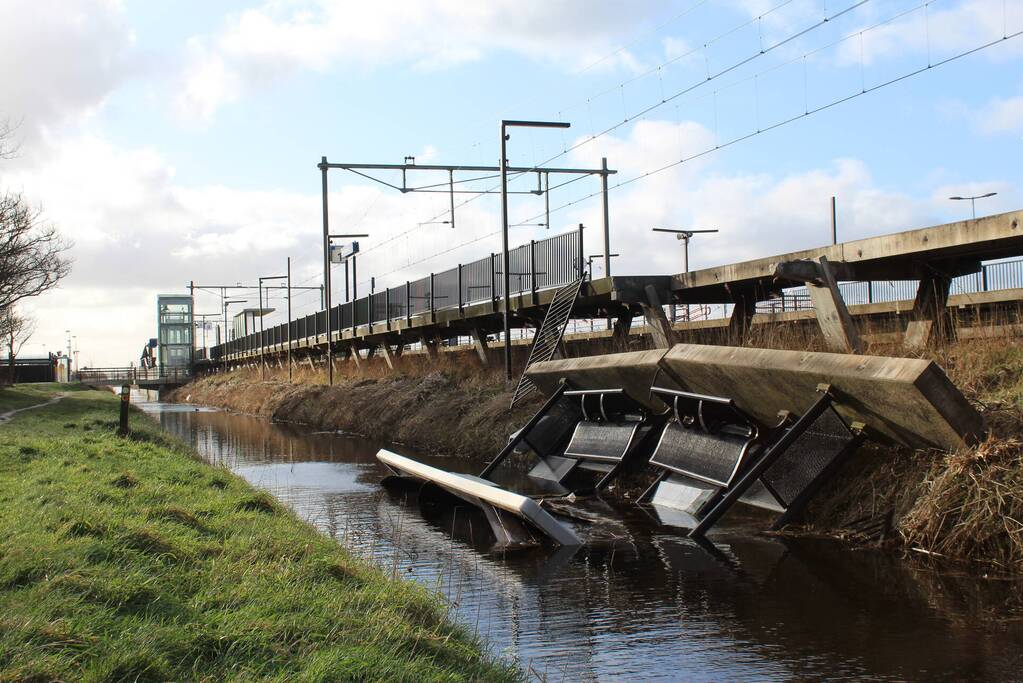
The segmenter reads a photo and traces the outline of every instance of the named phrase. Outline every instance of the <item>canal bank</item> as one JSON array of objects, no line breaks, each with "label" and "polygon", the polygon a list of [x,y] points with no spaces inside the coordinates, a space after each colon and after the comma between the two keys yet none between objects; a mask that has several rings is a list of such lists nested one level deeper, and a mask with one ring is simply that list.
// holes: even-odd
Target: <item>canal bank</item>
[{"label": "canal bank", "polygon": [[[386,472],[374,456],[379,442],[227,412],[176,404],[148,404],[141,406],[171,434],[189,442],[208,461],[231,469],[367,560],[444,594],[454,619],[485,637],[495,651],[519,663],[532,679],[552,681],[902,680],[1015,681],[1023,661],[1019,581],[991,580],[945,570],[928,556],[850,547],[826,538],[769,538],[756,533],[761,520],[733,517],[703,545],[686,538],[682,529],[659,526],[637,507],[611,499],[610,511],[621,523],[615,536],[577,548],[495,552],[486,536],[486,521],[471,508],[439,509],[409,492],[389,492],[379,485]],[[472,471],[476,466],[470,460],[404,452],[447,471]]]},{"label": "canal bank", "polygon": [[[842,537],[859,543],[882,544],[929,554],[936,559],[980,563],[979,571],[1016,575],[1023,573],[1023,519],[1023,403],[1023,352],[1018,341],[999,339],[948,345],[928,352],[987,419],[991,436],[981,445],[950,454],[876,446],[864,447],[808,509],[804,526],[789,531]],[[428,372],[419,367],[392,374],[363,372],[341,378],[334,387],[325,387],[316,373],[304,373],[303,381],[288,383],[279,370],[263,382],[258,370],[240,370],[198,380],[176,392],[173,400],[216,406],[280,421],[302,423],[318,429],[350,431],[385,442],[401,442],[423,452],[442,453],[480,463],[492,457],[536,409],[538,401],[507,410],[510,397],[498,375],[461,367]],[[890,347],[878,347],[878,353],[900,353]]]},{"label": "canal bank", "polygon": [[0,432],[0,680],[217,680],[241,678],[268,680],[515,680],[517,673],[490,661],[472,632],[454,625],[436,594],[360,559],[227,469],[203,462],[191,448],[137,412],[128,438],[116,437],[118,399],[108,392],[47,385],[0,389],[0,412],[46,401],[60,392],[68,392],[59,402],[15,415]]},{"label": "canal bank", "polygon": [[538,397],[523,401],[513,409],[508,408],[512,396],[497,373],[471,367],[381,376],[357,375],[336,378],[334,386],[326,387],[321,373],[301,372],[302,381],[288,382],[285,372],[276,369],[265,382],[258,370],[245,369],[198,379],[170,394],[168,401],[219,407],[280,422],[298,423],[320,430],[338,430],[388,443],[407,444],[421,452],[450,454],[479,461],[493,456],[505,443],[508,435],[522,425],[541,404]]}]

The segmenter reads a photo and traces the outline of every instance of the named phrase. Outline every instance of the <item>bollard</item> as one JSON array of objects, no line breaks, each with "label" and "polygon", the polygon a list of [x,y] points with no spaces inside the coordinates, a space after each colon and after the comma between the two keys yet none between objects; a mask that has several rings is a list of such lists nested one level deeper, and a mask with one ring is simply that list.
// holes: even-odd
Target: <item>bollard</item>
[{"label": "bollard", "polygon": [[119,425],[117,433],[120,437],[128,434],[128,420],[130,400],[130,385],[122,385],[120,395],[120,406]]}]

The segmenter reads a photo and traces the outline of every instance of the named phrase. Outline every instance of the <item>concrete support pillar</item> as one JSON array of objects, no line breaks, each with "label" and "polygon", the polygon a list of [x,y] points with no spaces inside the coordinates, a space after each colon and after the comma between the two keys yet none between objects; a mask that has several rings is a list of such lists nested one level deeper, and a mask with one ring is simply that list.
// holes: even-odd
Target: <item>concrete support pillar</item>
[{"label": "concrete support pillar", "polygon": [[651,338],[655,348],[670,348],[678,342],[676,334],[664,313],[656,289],[651,285],[647,285],[644,290],[647,298],[647,303],[641,304],[646,323],[651,332]]},{"label": "concrete support pillar", "polygon": [[311,355],[307,355],[305,359],[307,362],[309,366],[310,370],[315,370],[315,366]]},{"label": "concrete support pillar", "polygon": [[356,347],[352,347],[351,352],[351,356],[354,361],[357,369],[361,369],[361,355],[360,350]]},{"label": "concrete support pillar", "polygon": [[488,345],[486,339],[486,334],[477,328],[474,328],[471,333],[475,349],[483,365],[488,366],[489,364],[488,351]]},{"label": "concrete support pillar", "polygon": [[386,343],[382,343],[384,344],[380,344],[379,348],[384,359],[389,369],[393,370],[394,366],[392,356],[389,345]]},{"label": "concrete support pillar", "polygon": [[838,286],[834,271],[824,256],[820,257],[819,278],[817,282],[807,282],[807,288],[816,313],[816,317],[829,350],[834,352],[859,354],[863,352],[863,345]]},{"label": "concrete support pillar", "polygon": [[947,307],[951,278],[946,275],[921,279],[904,337],[904,346],[910,350],[922,350],[935,340],[951,338],[953,330]]},{"label": "concrete support pillar", "polygon": [[628,347],[628,338],[630,333],[633,316],[631,309],[625,306],[621,306],[614,317],[614,321],[612,335],[612,348],[617,349],[626,350]]},{"label": "concrete support pillar", "polygon": [[733,309],[729,319],[729,323],[727,332],[728,336],[727,341],[729,345],[742,346],[748,338],[756,308],[757,299],[753,291],[733,293]]},{"label": "concrete support pillar", "polygon": [[368,360],[372,359],[375,354],[376,350],[377,347],[373,346],[371,346],[367,348],[367,352],[366,359]]},{"label": "concrete support pillar", "polygon": [[399,358],[402,356],[405,344],[400,342],[394,347],[394,354],[395,358]]},{"label": "concrete support pillar", "polygon": [[431,360],[437,360],[439,356],[438,341],[435,337],[428,337],[424,336],[421,341],[424,349]]}]

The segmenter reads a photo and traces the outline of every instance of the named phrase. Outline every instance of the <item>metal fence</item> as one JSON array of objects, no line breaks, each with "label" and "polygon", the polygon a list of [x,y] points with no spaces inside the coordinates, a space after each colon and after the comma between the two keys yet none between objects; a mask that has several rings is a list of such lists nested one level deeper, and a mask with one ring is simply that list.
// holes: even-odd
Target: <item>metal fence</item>
[{"label": "metal fence", "polygon": [[[1023,288],[1023,258],[983,265],[980,272],[953,278],[950,289],[951,295],[1019,288]],[[850,305],[914,300],[919,286],[919,280],[888,280],[884,281],[860,281],[839,283],[839,289],[846,304]],[[807,288],[802,286],[783,290],[781,297],[758,303],[757,311],[763,313],[777,313],[789,311],[809,310],[813,308]]]},{"label": "metal fence", "polygon": [[[503,254],[492,254],[487,257],[412,281],[333,307],[330,312],[330,332],[334,332],[366,325],[387,324],[392,321],[482,303],[499,301],[504,295],[503,281],[505,268]],[[582,274],[584,265],[582,230],[578,229],[541,240],[534,240],[509,251],[509,293],[513,295],[531,293],[562,286],[579,278]],[[327,311],[320,311],[291,321],[284,323],[211,348],[208,357],[215,360],[230,354],[252,351],[265,347],[312,337],[327,339]]]}]

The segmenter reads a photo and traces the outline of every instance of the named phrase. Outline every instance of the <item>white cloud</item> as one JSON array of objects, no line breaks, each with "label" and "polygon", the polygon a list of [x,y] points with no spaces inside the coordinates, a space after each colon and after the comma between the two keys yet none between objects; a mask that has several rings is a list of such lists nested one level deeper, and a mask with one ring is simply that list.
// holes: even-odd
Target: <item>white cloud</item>
[{"label": "white cloud", "polygon": [[125,22],[120,2],[116,0],[87,0],[71,3],[60,0],[37,0],[29,7],[16,0],[0,0],[0,42],[3,86],[0,90],[0,118],[6,117],[20,126],[17,133],[27,146],[36,140],[41,130],[86,116],[101,105],[107,95],[129,72],[127,55],[135,39]]},{"label": "white cloud", "polygon": [[974,117],[978,127],[982,132],[990,134],[1009,133],[1017,134],[1023,132],[1023,96],[1013,96],[1015,97],[993,99],[979,111],[975,113]]},{"label": "white cloud", "polygon": [[[585,66],[604,56],[622,34],[644,25],[650,9],[657,6],[653,1],[585,3],[578,0],[556,3],[539,0],[501,0],[483,3],[467,3],[456,1],[351,3],[338,0],[312,0],[304,2],[273,0],[231,16],[219,36],[194,38],[189,41],[189,62],[184,72],[177,107],[182,116],[195,119],[209,119],[219,106],[237,100],[244,92],[258,88],[299,70],[318,72],[370,68],[384,64],[405,64],[417,69],[439,69],[479,59],[487,52],[506,51],[571,67]],[[611,60],[600,61],[638,69],[634,56],[622,50]]]},{"label": "white cloud", "polygon": [[[845,241],[940,223],[949,216],[962,216],[946,197],[969,191],[972,185],[938,188],[929,196],[920,197],[879,186],[864,160],[838,158],[826,166],[780,176],[767,173],[724,173],[712,155],[672,168],[610,193],[612,250],[623,253],[613,264],[615,272],[639,274],[678,272],[681,267],[681,247],[667,235],[650,232],[652,227],[715,228],[722,232],[695,238],[691,247],[691,266],[696,269],[823,245],[830,241],[830,196],[837,196],[839,239]],[[696,123],[653,121],[638,124],[626,138],[611,137],[580,148],[574,158],[581,164],[591,164],[606,154],[625,179],[650,171],[681,157],[712,146],[713,133]],[[1015,207],[1019,195],[1009,183],[993,181],[975,184],[984,191],[999,191],[999,196],[984,206],[984,214]],[[596,198],[572,212],[567,223],[582,222],[591,227],[602,224]],[[598,229],[586,232],[587,250],[599,253],[602,241]]]},{"label": "white cloud", "polygon": [[[30,201],[41,203],[45,216],[74,242],[72,275],[56,290],[27,304],[39,316],[40,330],[33,347],[46,343],[52,349],[69,327],[79,336],[79,343],[98,363],[117,365],[135,359],[143,341],[153,335],[155,294],[187,291],[188,281],[216,285],[254,282],[258,276],[283,273],[287,255],[292,257],[294,282],[318,286],[322,280],[320,195],[271,189],[241,190],[223,185],[187,186],[176,179],[174,170],[155,149],[122,149],[95,134],[50,141],[55,155],[41,159],[26,159],[0,177],[0,186],[23,192]],[[393,285],[406,278],[414,279],[461,259],[475,258],[489,247],[475,245],[433,262],[409,265],[456,242],[449,227],[438,225],[415,229],[416,223],[447,208],[447,198],[442,195],[406,195],[369,185],[341,184],[342,173],[336,172],[330,197],[331,222],[372,235],[359,262],[361,290],[370,276],[404,268],[380,284]],[[458,241],[491,232],[497,224],[491,208],[470,206],[458,211]],[[297,294],[295,311],[307,313],[318,307],[320,297],[313,291]],[[387,236],[413,228],[410,235],[389,242],[385,248],[372,248]],[[205,295],[198,305],[205,312],[219,309],[218,299]],[[428,145],[421,154],[424,160],[436,151]],[[335,292],[343,291],[337,274]]]},{"label": "white cloud", "polygon": [[[863,33],[861,43],[859,37],[844,41],[838,48],[837,58],[840,64],[869,66],[886,59],[891,59],[906,55],[927,55],[932,63],[1023,29],[1023,4],[998,0],[961,0],[949,7],[939,3],[912,12],[900,19],[877,27]],[[985,51],[989,59],[1005,59],[1019,57],[1023,50],[1018,41],[1009,41],[1003,48]],[[872,19],[886,19],[896,12],[876,15]],[[865,21],[862,28],[873,27],[874,21]]]}]

